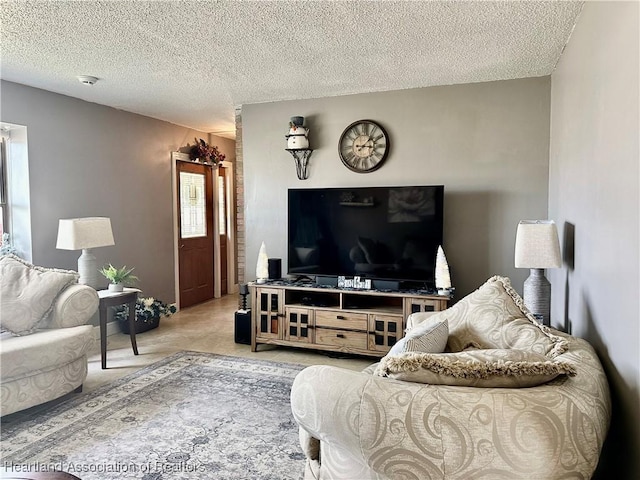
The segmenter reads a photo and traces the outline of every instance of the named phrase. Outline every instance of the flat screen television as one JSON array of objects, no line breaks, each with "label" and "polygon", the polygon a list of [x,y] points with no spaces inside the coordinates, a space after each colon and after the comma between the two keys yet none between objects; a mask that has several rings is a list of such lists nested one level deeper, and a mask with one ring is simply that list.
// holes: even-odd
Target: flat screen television
[{"label": "flat screen television", "polygon": [[443,202],[444,186],[415,186],[288,189],[288,274],[294,276],[359,276],[376,280],[391,280],[426,288],[433,288],[437,247],[443,243]]}]

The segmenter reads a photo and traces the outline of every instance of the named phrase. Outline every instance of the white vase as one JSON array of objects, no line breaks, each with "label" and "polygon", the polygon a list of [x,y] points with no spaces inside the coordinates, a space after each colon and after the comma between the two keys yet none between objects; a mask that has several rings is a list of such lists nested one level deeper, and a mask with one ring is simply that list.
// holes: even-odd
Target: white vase
[{"label": "white vase", "polygon": [[108,290],[111,292],[117,293],[119,292],[123,292],[123,284],[121,283],[115,284],[111,283],[110,285],[109,283]]}]

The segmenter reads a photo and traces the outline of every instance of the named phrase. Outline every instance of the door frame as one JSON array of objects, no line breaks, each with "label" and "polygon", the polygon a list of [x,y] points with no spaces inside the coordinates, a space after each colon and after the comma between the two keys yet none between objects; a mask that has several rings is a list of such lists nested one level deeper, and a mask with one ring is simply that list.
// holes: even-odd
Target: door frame
[{"label": "door frame", "polygon": [[[226,201],[226,211],[225,209],[227,228],[227,256],[226,260],[227,272],[227,295],[237,293],[239,289],[235,282],[236,274],[235,251],[236,231],[235,212],[234,207],[235,203],[234,172],[233,163],[225,160],[219,163],[226,171],[225,179]],[[220,235],[218,222],[216,222],[219,208],[218,195],[219,195],[217,177],[214,181],[214,234],[216,235],[214,241],[214,254],[220,259]],[[214,269],[215,289],[214,294],[215,298],[221,297],[221,273],[219,261],[214,261]]]},{"label": "door frame", "polygon": [[[234,194],[233,180],[234,176],[234,167],[232,162],[222,161],[222,166],[227,170],[226,181],[227,197],[226,201],[227,231],[227,291],[229,295],[238,292],[238,286],[235,282],[236,273],[235,262],[235,245]],[[187,153],[177,152],[171,152],[172,185],[174,264],[174,292],[177,310],[180,309],[179,301],[180,297],[179,272],[179,236],[178,211],[177,161],[192,162]],[[212,211],[214,230],[214,298],[221,298],[221,292],[220,279],[221,275],[220,266],[220,236],[217,215],[219,206],[218,197],[218,182],[215,174],[213,181],[213,207]]]}]

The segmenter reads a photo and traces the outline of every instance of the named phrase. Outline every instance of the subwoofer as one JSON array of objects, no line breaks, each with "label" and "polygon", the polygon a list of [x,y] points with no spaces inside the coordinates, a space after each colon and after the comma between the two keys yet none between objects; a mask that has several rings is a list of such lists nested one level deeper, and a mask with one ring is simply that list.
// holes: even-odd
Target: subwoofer
[{"label": "subwoofer", "polygon": [[268,278],[272,280],[277,280],[282,278],[281,263],[281,258],[268,258]]},{"label": "subwoofer", "polygon": [[234,335],[235,343],[250,345],[251,343],[251,310],[245,311],[235,311],[235,326]]}]

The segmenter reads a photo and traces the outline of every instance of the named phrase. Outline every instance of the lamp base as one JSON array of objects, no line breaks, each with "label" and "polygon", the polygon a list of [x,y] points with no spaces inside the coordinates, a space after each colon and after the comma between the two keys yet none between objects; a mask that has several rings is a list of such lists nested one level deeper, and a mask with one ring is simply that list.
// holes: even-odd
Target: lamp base
[{"label": "lamp base", "polygon": [[79,283],[97,289],[98,284],[97,265],[96,258],[90,249],[83,249],[81,255],[78,259],[78,273],[80,274]]},{"label": "lamp base", "polygon": [[535,268],[530,270],[530,275],[524,283],[523,288],[525,306],[529,309],[532,314],[546,326],[550,326],[550,307],[551,285],[544,275],[544,269],[539,269]]}]

